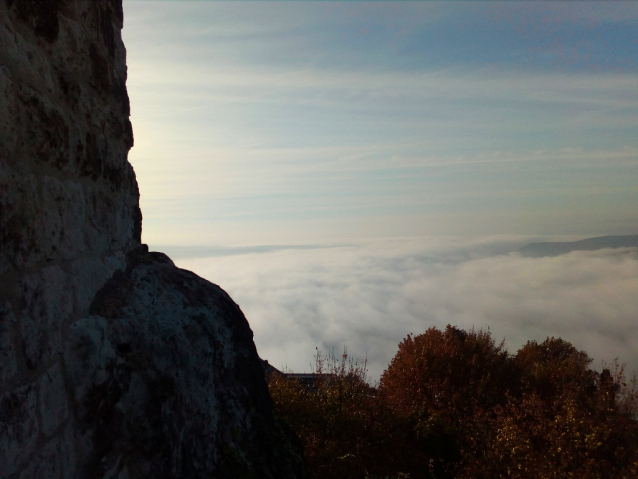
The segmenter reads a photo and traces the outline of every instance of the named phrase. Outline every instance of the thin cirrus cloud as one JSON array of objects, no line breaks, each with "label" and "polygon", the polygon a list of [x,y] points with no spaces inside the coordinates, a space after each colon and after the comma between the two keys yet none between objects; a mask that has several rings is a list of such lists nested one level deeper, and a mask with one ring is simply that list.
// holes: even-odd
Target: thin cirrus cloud
[{"label": "thin cirrus cloud", "polygon": [[378,240],[337,245],[309,245],[305,249],[281,248],[256,251],[222,251],[195,258],[169,249],[179,265],[223,286],[240,305],[250,322],[260,355],[276,366],[298,371],[310,371],[315,348],[339,353],[344,345],[355,358],[368,358],[371,379],[377,379],[396,351],[398,343],[409,333],[420,334],[430,327],[444,328],[447,323],[467,329],[489,328],[497,342],[504,338],[512,354],[528,340],[542,341],[549,336],[561,337],[588,352],[594,360],[592,366],[600,370],[603,360],[609,362],[616,358],[627,363],[630,370],[638,371],[636,343],[638,308],[638,252],[635,248],[576,252],[556,257],[524,258],[514,250],[526,240],[520,236],[471,241],[455,238],[420,240],[412,239]]},{"label": "thin cirrus cloud", "polygon": [[[300,217],[313,222],[313,236],[324,219],[333,218],[333,227],[324,222],[322,238],[357,235],[378,236],[378,229],[344,231],[338,224],[348,218],[376,217],[390,226],[403,216],[407,221],[384,235],[423,234],[413,227],[415,214],[472,213],[486,223],[498,212],[497,198],[485,202],[486,192],[497,196],[523,219],[506,230],[494,223],[494,233],[597,233],[601,227],[581,228],[589,214],[592,224],[612,224],[615,232],[623,232],[638,218],[636,132],[638,128],[637,71],[628,48],[635,39],[636,8],[622,3],[603,7],[588,3],[577,9],[564,4],[492,4],[282,2],[149,2],[128,0],[125,4],[129,83],[136,145],[130,155],[140,182],[146,241],[178,244],[220,244],[231,239],[227,233],[204,232],[203,222],[217,224],[218,232],[232,226],[238,233],[231,240],[256,245],[268,237],[285,244],[295,235]],[[553,227],[571,214],[577,219],[564,232]],[[452,234],[457,231],[434,227],[425,234]],[[537,220],[549,202],[547,222]],[[485,234],[468,224],[467,234]],[[182,232],[193,224],[191,239]]]}]

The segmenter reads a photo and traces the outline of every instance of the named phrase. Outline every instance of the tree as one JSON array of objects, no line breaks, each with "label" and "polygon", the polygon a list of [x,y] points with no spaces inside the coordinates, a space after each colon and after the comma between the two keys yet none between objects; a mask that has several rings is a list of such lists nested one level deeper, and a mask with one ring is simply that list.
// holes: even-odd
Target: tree
[{"label": "tree", "polygon": [[514,359],[524,373],[523,379],[525,391],[529,393],[534,393],[549,401],[553,401],[561,397],[578,398],[583,401],[591,399],[596,391],[597,373],[588,368],[592,360],[586,352],[578,350],[568,342],[560,338],[550,337],[540,344],[535,341],[528,341],[517,353]]},{"label": "tree", "polygon": [[638,478],[638,381],[625,378],[624,367],[616,362],[605,366],[600,374],[590,368],[591,360],[587,354],[561,338],[547,338],[544,342],[529,341],[513,356],[508,354],[503,343],[496,344],[488,331],[465,331],[448,325],[444,331],[433,328],[418,336],[409,335],[399,345],[398,352],[382,376],[378,391],[366,383],[365,364],[351,362],[345,352],[340,359],[317,352],[315,370],[321,379],[312,387],[281,377],[271,380],[270,387],[276,410],[301,438],[312,478],[379,479],[407,478],[420,479],[565,478],[592,479],[601,477]]},{"label": "tree", "polygon": [[443,331],[431,327],[425,333],[414,337],[409,334],[400,345],[398,352],[381,378],[380,389],[386,401],[403,414],[434,414],[457,417],[473,413],[478,408],[490,407],[503,400],[503,393],[516,385],[516,374],[503,343],[496,345],[489,332],[471,330],[467,332],[449,325]]},{"label": "tree", "polygon": [[271,380],[269,387],[276,411],[289,425],[302,441],[311,478],[322,479],[332,477],[356,479],[397,476],[403,462],[402,457],[408,452],[401,442],[403,436],[400,424],[387,408],[379,407],[375,389],[366,382],[366,362],[358,363],[351,360],[345,351],[339,360],[332,353],[324,354],[317,350],[314,371],[318,378],[311,387],[297,380],[280,375]]},{"label": "tree", "polygon": [[402,418],[408,418],[413,426],[414,440],[419,443],[422,456],[428,457],[428,465],[432,473],[441,476],[452,476],[456,474],[464,457],[480,453],[491,431],[484,427],[496,405],[505,404],[508,392],[519,388],[517,369],[505,350],[503,342],[496,344],[488,331],[465,331],[449,325],[442,331],[432,327],[419,336],[407,336],[399,346],[398,352],[381,378],[380,393],[382,400]]},{"label": "tree", "polygon": [[624,380],[624,368],[615,363],[600,374],[588,368],[591,361],[588,355],[562,339],[551,337],[540,343],[530,341],[518,351],[514,359],[521,372],[521,394],[510,396],[506,405],[497,407],[496,416],[489,427],[495,431],[486,447],[483,458],[473,458],[468,463],[464,477],[500,477],[557,479],[567,477],[590,479],[605,477],[636,477],[638,473],[638,428],[632,416],[635,412],[636,390]]}]

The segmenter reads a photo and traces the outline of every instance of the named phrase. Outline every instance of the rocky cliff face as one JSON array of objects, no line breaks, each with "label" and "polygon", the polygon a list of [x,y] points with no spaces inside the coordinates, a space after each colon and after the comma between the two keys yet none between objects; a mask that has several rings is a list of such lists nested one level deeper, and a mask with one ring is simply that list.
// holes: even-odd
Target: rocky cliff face
[{"label": "rocky cliff face", "polygon": [[120,35],[123,22],[121,0],[0,0],[0,478],[127,478],[144,477],[291,478],[303,476],[301,457],[295,440],[272,415],[272,408],[249,327],[239,308],[220,288],[176,267],[164,254],[147,252],[140,243],[141,229],[137,182],[126,156],[133,142],[126,88],[125,50]]}]

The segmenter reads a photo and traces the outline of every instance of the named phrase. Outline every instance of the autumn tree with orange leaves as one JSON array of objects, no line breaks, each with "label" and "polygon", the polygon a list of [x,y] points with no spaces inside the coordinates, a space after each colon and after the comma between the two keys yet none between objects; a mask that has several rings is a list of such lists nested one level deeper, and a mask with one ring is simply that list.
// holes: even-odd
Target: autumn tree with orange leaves
[{"label": "autumn tree with orange leaves", "polygon": [[568,477],[591,479],[608,477],[619,478],[638,478],[638,427],[635,419],[637,394],[636,381],[626,381],[623,367],[614,362],[600,374],[588,368],[591,360],[585,352],[579,351],[569,343],[559,338],[549,338],[541,344],[531,341],[521,348],[513,359],[523,373],[521,378],[522,388],[520,394],[510,397],[504,406],[497,408],[496,419],[490,426],[495,433],[485,448],[485,459],[472,458],[473,467],[467,468],[465,477],[498,477],[558,479]]},{"label": "autumn tree with orange leaves", "polygon": [[496,344],[489,331],[466,331],[448,325],[444,331],[431,328],[421,335],[405,337],[376,389],[366,383],[361,365],[346,367],[346,358],[321,363],[331,377],[312,390],[282,376],[271,382],[270,387],[276,410],[302,439],[311,478],[411,479],[574,478],[638,478],[638,389],[635,378],[628,381],[623,367],[616,362],[606,366],[600,374],[590,368],[591,360],[587,354],[560,338],[550,338],[540,343],[531,340],[514,355],[508,353],[503,342]]},{"label": "autumn tree with orange leaves", "polygon": [[413,428],[413,440],[421,447],[423,456],[428,456],[428,471],[440,477],[454,477],[469,455],[479,454],[492,432],[485,424],[493,420],[495,407],[506,404],[508,394],[517,393],[520,388],[520,374],[515,364],[508,355],[503,343],[496,344],[488,331],[465,331],[448,325],[444,332],[432,327],[419,336],[408,336],[399,346],[398,352],[381,378],[379,390],[381,399],[400,417],[408,420]]}]

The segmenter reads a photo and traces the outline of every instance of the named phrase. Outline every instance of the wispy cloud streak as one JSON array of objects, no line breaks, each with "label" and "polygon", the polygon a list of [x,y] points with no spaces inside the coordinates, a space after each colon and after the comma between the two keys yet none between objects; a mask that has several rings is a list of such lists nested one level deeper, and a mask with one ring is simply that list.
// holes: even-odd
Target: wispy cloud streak
[{"label": "wispy cloud streak", "polygon": [[[369,2],[127,2],[125,6],[129,73],[128,83],[136,145],[129,154],[140,183],[145,220],[145,241],[160,243],[225,243],[226,221],[234,221],[233,229],[248,232],[240,239],[246,243],[264,242],[276,232],[281,244],[298,235],[300,221],[334,220],[320,237],[342,237],[337,222],[359,221],[362,236],[415,234],[457,234],[458,228],[417,229],[413,226],[443,222],[413,219],[419,215],[467,215],[475,219],[466,224],[466,234],[517,233],[591,232],[590,224],[611,226],[605,233],[622,232],[638,222],[638,100],[635,93],[638,71],[635,54],[638,8],[630,4],[499,3]],[[364,226],[375,223],[389,226],[382,233]],[[202,238],[199,228],[206,222],[212,233]],[[182,238],[190,227],[191,238]]]}]

